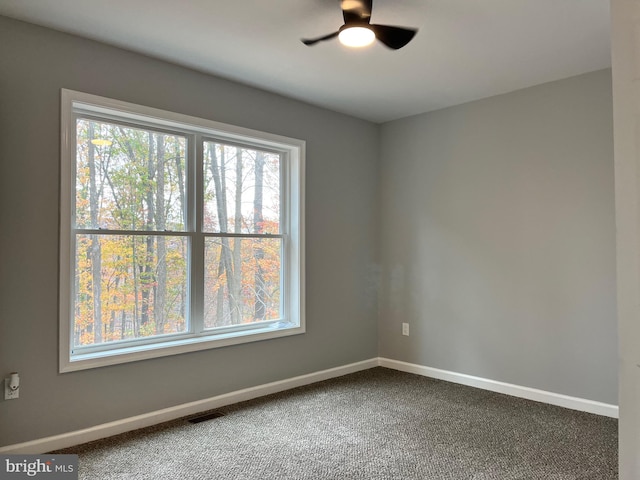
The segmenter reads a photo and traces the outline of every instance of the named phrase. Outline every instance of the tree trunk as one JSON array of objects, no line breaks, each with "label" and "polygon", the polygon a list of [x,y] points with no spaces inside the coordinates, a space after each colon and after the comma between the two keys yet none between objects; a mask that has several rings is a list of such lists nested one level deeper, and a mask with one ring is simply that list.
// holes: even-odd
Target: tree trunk
[{"label": "tree trunk", "polygon": [[[217,211],[221,232],[228,232],[228,220],[226,200],[226,181],[224,148],[221,149],[220,161],[219,165],[215,146],[208,144],[211,160],[210,167],[214,182]],[[231,286],[234,285],[234,275],[230,245],[228,237],[221,237],[221,244],[220,263],[226,275],[227,281],[227,290],[229,294],[228,305],[231,316],[236,309],[235,300],[232,294]],[[218,292],[217,312],[216,325],[219,326],[226,324],[224,320],[224,285],[220,285]],[[219,278],[223,274],[219,271]]]},{"label": "tree trunk", "polygon": [[[157,253],[158,257],[157,272],[157,283],[155,297],[155,308],[156,334],[163,334],[166,321],[166,291],[167,275],[166,252],[166,237],[162,236],[157,236]],[[156,205],[156,226],[159,231],[164,231],[166,227],[165,210],[165,199],[164,195],[165,181],[164,174],[165,154],[164,135],[157,135],[157,176]]]},{"label": "tree trunk", "polygon": [[[241,273],[242,267],[242,251],[241,253],[242,241],[240,238],[234,238],[233,259],[234,281],[230,286],[231,296],[234,300],[234,304],[235,308],[232,312],[232,324],[239,324],[243,321],[242,310],[242,277]],[[242,225],[242,177],[243,173],[242,150],[239,146],[236,150],[236,172],[235,195],[235,206],[234,233],[241,233]]]},{"label": "tree trunk", "polygon": [[140,335],[140,327],[139,314],[140,310],[139,301],[139,279],[137,263],[137,253],[136,236],[131,236],[132,244],[132,263],[134,299],[134,313],[133,320],[134,338],[138,338]]},{"label": "tree trunk", "polygon": [[[257,239],[253,250],[256,267],[254,276],[255,292],[254,319],[257,321],[264,320],[266,313],[264,275],[262,269],[261,262],[264,258],[264,250]],[[254,212],[254,233],[259,234],[263,234],[263,198],[264,168],[265,160],[263,152],[257,152],[255,164],[255,181]]]},{"label": "tree trunk", "polygon": [[121,313],[121,325],[120,340],[125,339],[126,328],[127,322],[127,318],[125,310],[123,309]]},{"label": "tree trunk", "polygon": [[[176,144],[175,155],[176,167],[179,190],[179,196],[180,206],[183,217],[183,229],[187,230],[187,214],[185,194],[186,193],[185,186],[184,172],[182,162],[182,158],[179,146]],[[186,301],[186,285],[183,281],[181,289],[180,314],[180,318],[186,318],[186,313],[185,309]],[[184,239],[181,243],[182,247],[182,258],[187,258],[187,254]]]},{"label": "tree trunk", "polygon": [[[145,325],[149,322],[151,314],[151,292],[154,281],[154,276],[152,266],[154,262],[154,236],[146,235],[146,251],[144,263],[140,265],[141,283],[141,325]],[[147,213],[146,225],[148,230],[154,229],[155,211],[155,207],[154,194],[152,186],[155,175],[154,155],[155,145],[153,139],[153,134],[149,131],[148,138],[147,177],[145,184]]]},{"label": "tree trunk", "polygon": [[[101,296],[102,292],[101,277],[101,248],[98,235],[91,235],[91,241],[90,252],[92,276],[93,313],[94,325],[94,343],[102,343],[102,307]],[[95,146],[91,142],[94,138],[94,126],[92,122],[89,122],[88,139],[89,137],[88,151],[88,155],[90,179],[90,206],[91,228],[95,229],[99,227],[98,222],[98,214],[99,202],[96,183],[96,178],[97,172],[95,163]]]}]

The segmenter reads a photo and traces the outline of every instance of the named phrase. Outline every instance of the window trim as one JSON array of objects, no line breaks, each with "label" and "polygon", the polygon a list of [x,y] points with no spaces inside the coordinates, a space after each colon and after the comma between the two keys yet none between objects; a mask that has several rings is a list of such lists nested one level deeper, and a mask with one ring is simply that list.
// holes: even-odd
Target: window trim
[{"label": "window trim", "polygon": [[[304,191],[305,141],[173,112],[61,88],[60,233],[59,282],[59,372],[62,373],[240,344],[305,333]],[[159,129],[165,128],[203,141],[214,139],[281,153],[285,165],[281,186],[283,197],[281,217],[290,230],[283,237],[283,248],[288,254],[283,256],[283,276],[284,286],[282,302],[290,327],[277,328],[278,321],[266,321],[250,328],[240,326],[197,333],[167,334],[161,342],[139,344],[135,341],[109,349],[72,355],[72,307],[74,260],[72,232],[75,174],[74,166],[76,145],[75,120],[78,114],[97,116],[99,120],[130,121],[135,125]],[[188,192],[191,206],[197,217],[201,206],[196,205],[195,191],[200,188],[194,168],[191,174],[193,186]],[[194,157],[202,147],[199,142],[194,141],[188,143]],[[198,272],[192,271],[191,278],[192,283]],[[191,307],[191,316],[197,314]],[[193,235],[197,231],[188,229]]]}]

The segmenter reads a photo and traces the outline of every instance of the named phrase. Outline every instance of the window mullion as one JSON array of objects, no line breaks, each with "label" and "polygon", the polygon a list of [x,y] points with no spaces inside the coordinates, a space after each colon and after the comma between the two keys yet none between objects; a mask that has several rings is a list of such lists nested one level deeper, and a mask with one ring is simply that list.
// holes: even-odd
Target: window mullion
[{"label": "window mullion", "polygon": [[282,234],[267,234],[245,233],[238,233],[216,232],[206,232],[202,234],[207,237],[226,238],[256,238],[260,239],[262,238],[266,239],[273,238],[282,238],[286,235]]},{"label": "window mullion", "polygon": [[197,334],[204,330],[204,238],[202,234],[203,204],[203,144],[201,134],[190,135],[189,156],[188,162],[191,174],[189,176],[191,183],[189,190],[191,210],[190,208],[189,228],[191,232],[191,250],[190,254],[191,280],[190,292],[191,296],[191,308],[190,331]]}]

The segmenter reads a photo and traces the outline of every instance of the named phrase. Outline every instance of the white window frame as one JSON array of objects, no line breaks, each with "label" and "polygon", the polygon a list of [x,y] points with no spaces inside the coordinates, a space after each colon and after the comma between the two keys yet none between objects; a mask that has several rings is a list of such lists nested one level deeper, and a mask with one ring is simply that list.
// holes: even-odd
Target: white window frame
[{"label": "white window frame", "polygon": [[[61,89],[60,265],[59,348],[59,369],[61,373],[184,353],[305,333],[304,266],[304,185],[305,145],[304,141],[217,122],[66,89]],[[281,228],[283,236],[282,280],[283,286],[282,302],[283,316],[276,322],[261,322],[257,327],[250,324],[229,327],[225,329],[203,330],[202,313],[194,310],[197,301],[191,301],[189,329],[187,333],[99,345],[79,353],[73,354],[73,295],[74,258],[73,210],[75,203],[76,118],[80,113],[107,121],[122,121],[144,128],[166,129],[188,135],[192,158],[202,154],[202,142],[210,139],[279,152],[282,159],[282,211]],[[191,261],[190,275],[191,297],[202,293],[201,272],[196,272]],[[194,193],[201,176],[192,162],[191,171],[193,184],[187,195],[191,195],[191,208],[198,210]],[[195,236],[200,235],[193,226],[188,229]]]}]

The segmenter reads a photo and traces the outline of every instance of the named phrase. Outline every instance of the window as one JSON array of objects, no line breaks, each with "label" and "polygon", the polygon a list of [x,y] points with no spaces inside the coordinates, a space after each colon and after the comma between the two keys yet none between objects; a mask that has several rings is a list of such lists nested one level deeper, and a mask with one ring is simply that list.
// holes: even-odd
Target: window
[{"label": "window", "polygon": [[304,332],[303,201],[304,142],[77,92],[62,90],[61,214],[60,241],[60,372],[70,371],[296,334]]}]

